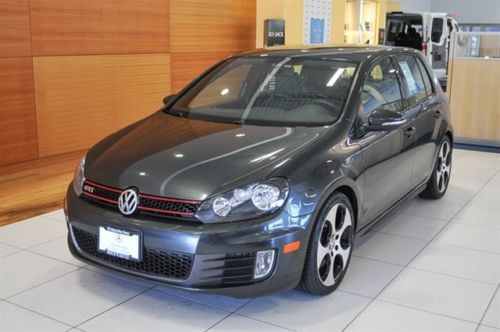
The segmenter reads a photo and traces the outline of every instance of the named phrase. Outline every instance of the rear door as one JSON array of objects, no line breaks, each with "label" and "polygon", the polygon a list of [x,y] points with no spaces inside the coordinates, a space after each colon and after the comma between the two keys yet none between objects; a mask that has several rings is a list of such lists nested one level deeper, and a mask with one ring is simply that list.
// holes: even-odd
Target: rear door
[{"label": "rear door", "polygon": [[438,74],[442,70],[446,70],[447,60],[446,52],[447,44],[447,18],[446,14],[440,13],[430,13],[430,21],[428,27],[428,34],[430,46],[430,51],[432,67]]},{"label": "rear door", "polygon": [[419,56],[412,54],[403,54],[396,57],[403,79],[403,92],[408,112],[414,116],[413,125],[415,129],[415,160],[412,172],[412,188],[424,182],[432,169],[433,162],[437,147],[437,143],[436,139],[440,121],[442,121],[440,110],[440,101],[435,95],[435,89],[432,83],[429,73],[425,67]]}]

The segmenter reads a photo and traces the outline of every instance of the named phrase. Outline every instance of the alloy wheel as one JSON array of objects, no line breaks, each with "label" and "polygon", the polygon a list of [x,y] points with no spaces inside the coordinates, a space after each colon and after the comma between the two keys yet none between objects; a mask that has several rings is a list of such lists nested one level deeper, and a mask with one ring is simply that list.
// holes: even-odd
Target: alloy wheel
[{"label": "alloy wheel", "polygon": [[438,158],[436,165],[437,169],[436,170],[436,178],[437,188],[440,193],[444,192],[448,184],[450,178],[451,166],[451,152],[450,145],[446,140],[441,146],[439,151]]},{"label": "alloy wheel", "polygon": [[323,223],[317,249],[317,267],[320,280],[323,285],[328,287],[334,285],[344,270],[347,265],[351,250],[352,250],[353,236],[352,216],[348,207],[341,203],[336,203],[329,211]]}]

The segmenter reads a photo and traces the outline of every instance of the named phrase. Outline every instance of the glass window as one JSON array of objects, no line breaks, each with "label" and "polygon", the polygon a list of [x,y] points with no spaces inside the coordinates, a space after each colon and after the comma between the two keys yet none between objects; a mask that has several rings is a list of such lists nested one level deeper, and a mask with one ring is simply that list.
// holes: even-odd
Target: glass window
[{"label": "glass window", "polygon": [[212,81],[197,95],[191,100],[190,107],[203,107],[214,103],[223,102],[228,102],[232,100],[236,100],[240,96],[241,89],[251,67],[251,65],[247,64],[231,69],[224,75],[218,77]]},{"label": "glass window", "polygon": [[409,105],[413,105],[417,103],[427,96],[425,85],[419,68],[416,60],[414,56],[410,55],[402,55],[397,57],[397,60],[400,67],[401,68],[405,83],[404,87],[406,91],[407,100]]},{"label": "glass window", "polygon": [[431,34],[431,38],[432,42],[437,43],[439,43],[441,39],[441,37],[443,33],[443,26],[444,22],[443,18],[433,18]]},{"label": "glass window", "polygon": [[426,89],[427,95],[431,95],[433,92],[433,87],[431,79],[427,70],[421,60],[417,58],[417,60],[418,66],[423,77],[423,81]]},{"label": "glass window", "polygon": [[332,60],[301,57],[280,57],[276,56],[258,57],[251,56],[235,58],[226,61],[187,91],[167,112],[185,117],[209,121],[277,126],[319,126],[335,123],[342,113],[357,66],[356,63],[340,60]]},{"label": "glass window", "polygon": [[396,111],[401,111],[402,107],[401,93],[395,69],[389,57],[386,57],[379,61],[371,70],[367,78],[363,87],[360,109],[361,116],[364,122],[366,122],[373,111],[379,108],[385,108]]}]

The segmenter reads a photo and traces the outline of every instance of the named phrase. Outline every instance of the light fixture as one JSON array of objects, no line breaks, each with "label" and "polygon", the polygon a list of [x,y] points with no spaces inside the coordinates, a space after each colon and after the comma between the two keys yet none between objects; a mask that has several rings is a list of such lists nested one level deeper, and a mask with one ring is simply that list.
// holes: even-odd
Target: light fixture
[{"label": "light fixture", "polygon": [[179,158],[181,158],[185,156],[181,153],[176,153],[175,152],[174,157]]},{"label": "light fixture", "polygon": [[272,269],[274,261],[275,255],[275,250],[273,249],[274,250],[259,251],[257,252],[256,257],[255,270],[254,275],[254,279],[261,279],[267,276],[268,276]]},{"label": "light fixture", "polygon": [[247,135],[244,133],[238,133],[234,136],[237,137],[243,137]]},{"label": "light fixture", "polygon": [[229,93],[229,89],[227,88],[223,88],[225,89],[221,90],[220,94],[223,96],[228,94]]}]

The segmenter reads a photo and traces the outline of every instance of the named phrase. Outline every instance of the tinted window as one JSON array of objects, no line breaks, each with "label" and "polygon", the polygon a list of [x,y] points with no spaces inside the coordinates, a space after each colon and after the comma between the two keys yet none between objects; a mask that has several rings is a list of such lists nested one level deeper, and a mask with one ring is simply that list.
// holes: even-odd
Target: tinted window
[{"label": "tinted window", "polygon": [[441,18],[434,18],[432,23],[431,38],[432,42],[437,43],[439,43],[441,39],[441,37],[443,33],[443,26],[444,20]]},{"label": "tinted window", "polygon": [[395,69],[389,57],[386,57],[373,67],[370,72],[363,87],[360,109],[361,116],[365,122],[373,111],[379,108],[385,108],[396,111],[400,111],[402,108],[401,93]]},{"label": "tinted window", "polygon": [[404,85],[406,92],[407,100],[409,105],[413,105],[418,102],[425,98],[427,94],[424,82],[419,68],[416,60],[414,56],[410,55],[397,56],[397,60],[402,72],[403,77],[406,84]]},{"label": "tinted window", "polygon": [[417,58],[417,62],[421,73],[423,77],[423,79],[426,89],[427,95],[429,95],[433,93],[433,86],[428,72],[421,60]]},{"label": "tinted window", "polygon": [[338,120],[342,112],[356,68],[356,63],[346,61],[309,58],[287,58],[271,56],[265,57],[242,57],[228,60],[207,75],[178,100],[167,112],[185,117],[210,121],[281,126],[318,126],[330,124]]}]

